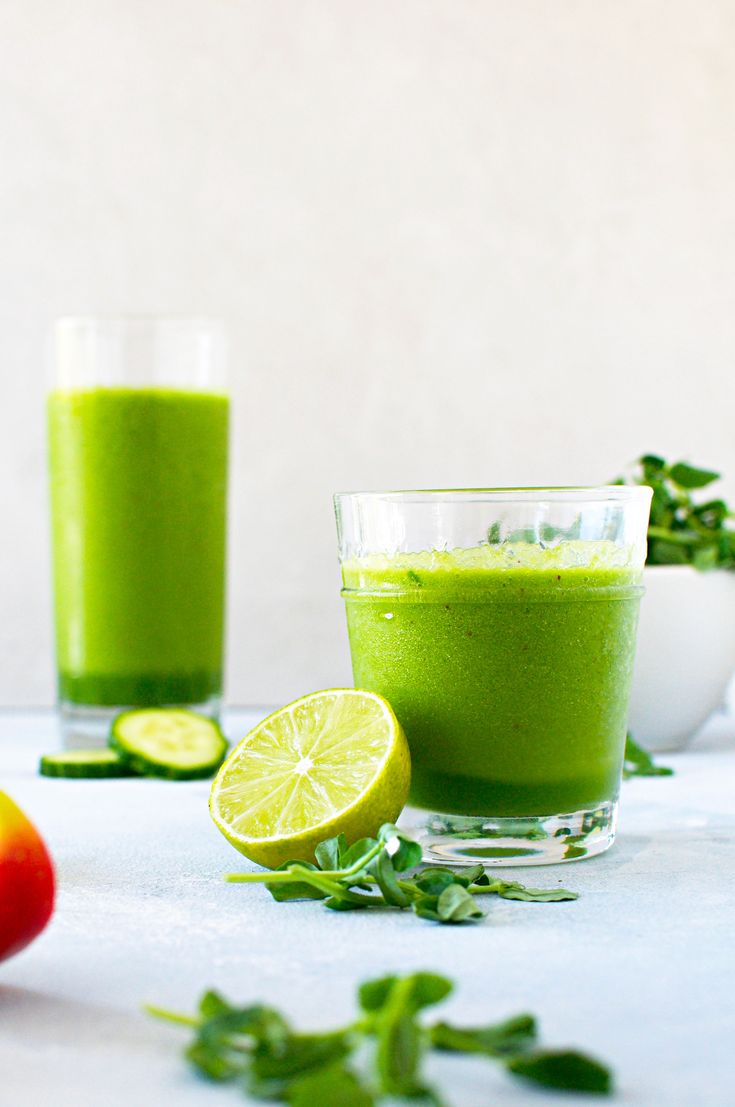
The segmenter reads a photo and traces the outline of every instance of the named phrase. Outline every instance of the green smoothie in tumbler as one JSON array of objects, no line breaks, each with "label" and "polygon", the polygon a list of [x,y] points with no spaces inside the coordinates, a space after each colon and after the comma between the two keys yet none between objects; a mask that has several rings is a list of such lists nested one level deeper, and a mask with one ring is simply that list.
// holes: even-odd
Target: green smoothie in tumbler
[{"label": "green smoothie in tumbler", "polygon": [[355,686],[381,693],[389,700],[406,732],[412,755],[412,802],[421,807],[462,815],[522,816],[581,811],[616,798],[619,786],[640,594],[640,569],[627,567],[620,549],[609,542],[576,540],[548,548],[516,542],[512,549],[489,545],[457,550],[371,555],[343,562],[343,577]]},{"label": "green smoothie in tumbler", "polygon": [[83,705],[201,704],[221,693],[222,675],[228,413],[228,398],[222,394],[163,388],[97,387],[53,390],[48,405],[57,651],[60,700]]}]

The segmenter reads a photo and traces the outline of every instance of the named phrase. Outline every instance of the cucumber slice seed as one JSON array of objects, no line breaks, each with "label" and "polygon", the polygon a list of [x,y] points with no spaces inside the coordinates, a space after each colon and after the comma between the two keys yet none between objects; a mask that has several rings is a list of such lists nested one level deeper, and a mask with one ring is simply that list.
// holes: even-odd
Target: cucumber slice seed
[{"label": "cucumber slice seed", "polygon": [[184,709],[164,708],[135,709],[121,714],[113,721],[109,745],[133,771],[140,774],[176,780],[199,779],[211,777],[223,761],[229,746],[218,725],[210,718]]},{"label": "cucumber slice seed", "polygon": [[39,773],[47,777],[77,779],[88,778],[97,779],[127,777],[133,775],[133,771],[112,749],[75,749],[45,755],[40,758]]}]

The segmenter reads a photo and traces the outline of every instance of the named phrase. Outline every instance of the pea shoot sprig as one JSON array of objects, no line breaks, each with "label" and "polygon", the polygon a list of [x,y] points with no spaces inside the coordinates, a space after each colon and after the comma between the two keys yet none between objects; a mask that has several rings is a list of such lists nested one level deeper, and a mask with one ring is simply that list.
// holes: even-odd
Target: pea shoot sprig
[{"label": "pea shoot sprig", "polygon": [[623,778],[627,779],[638,776],[645,777],[672,776],[675,771],[669,767],[658,765],[650,753],[638,745],[629,733],[626,738],[623,768]]},{"label": "pea shoot sprig", "polygon": [[422,856],[421,846],[402,830],[390,823],[380,827],[377,838],[363,838],[349,846],[343,834],[321,842],[315,850],[316,864],[301,860],[287,861],[277,870],[252,873],[230,873],[224,878],[230,883],[263,883],[276,901],[313,899],[323,901],[326,907],[339,911],[379,908],[411,909],[420,918],[444,924],[454,924],[477,921],[487,914],[476,901],[478,896],[493,895],[512,900],[547,902],[578,899],[578,894],[563,888],[545,889],[527,888],[520,883],[505,881],[489,876],[481,864],[460,871],[438,866],[418,869]]},{"label": "pea shoot sprig", "polygon": [[686,564],[701,570],[717,568],[735,570],[735,530],[733,513],[722,498],[713,498],[709,492],[698,498],[697,493],[720,479],[720,473],[684,462],[670,463],[658,455],[646,454],[639,458],[626,478],[619,478],[616,483],[647,485],[653,489],[648,536],[647,565]]},{"label": "pea shoot sprig", "polygon": [[404,976],[387,976],[363,983],[358,992],[359,1018],[345,1026],[324,1032],[297,1032],[279,1010],[259,1004],[236,1008],[214,990],[202,995],[197,1015],[191,1017],[156,1007],[145,1008],[152,1016],[194,1029],[194,1038],[185,1055],[198,1072],[212,1081],[239,1085],[245,1094],[298,1107],[373,1107],[389,1096],[427,1107],[446,1107],[447,1102],[422,1076],[422,1061],[430,1051],[471,1054],[499,1062],[509,1075],[541,1087],[607,1095],[612,1093],[611,1071],[599,1061],[573,1049],[549,1050],[538,1047],[538,1027],[534,1016],[525,1013],[496,1024],[467,1027],[444,1022],[424,1023],[420,1012],[444,1000],[453,989],[450,979],[426,971]]}]

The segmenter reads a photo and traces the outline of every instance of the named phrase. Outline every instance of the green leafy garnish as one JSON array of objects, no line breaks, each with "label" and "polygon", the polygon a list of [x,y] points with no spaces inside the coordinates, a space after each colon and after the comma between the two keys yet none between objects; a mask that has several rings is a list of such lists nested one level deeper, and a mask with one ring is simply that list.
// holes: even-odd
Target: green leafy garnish
[{"label": "green leafy garnish", "polygon": [[446,1102],[425,1081],[422,1074],[423,1059],[431,1050],[478,1055],[501,1063],[509,1075],[548,1088],[608,1095],[612,1092],[612,1072],[600,1062],[575,1050],[550,1051],[539,1048],[536,1019],[527,1013],[483,1027],[464,1027],[442,1022],[426,1023],[421,1012],[443,1001],[453,991],[450,979],[426,971],[404,976],[388,976],[363,983],[358,992],[360,1015],[346,1026],[320,1033],[298,1033],[280,1012],[260,1004],[236,1008],[216,992],[208,992],[201,998],[197,1015],[190,1017],[156,1007],[145,1008],[152,1016],[194,1029],[194,1039],[184,1054],[201,1075],[215,1082],[236,1084],[252,1097],[303,1107],[372,1107],[389,1097],[440,1107]]},{"label": "green leafy garnish", "polygon": [[698,501],[692,494],[720,479],[720,473],[681,462],[670,464],[658,455],[648,454],[640,457],[631,473],[614,483],[648,485],[653,491],[648,536],[647,565],[691,565],[703,571],[715,568],[735,569],[735,526],[731,523],[735,516],[723,500],[708,497]]},{"label": "green leafy garnish", "polygon": [[545,1051],[541,1050],[511,1059],[507,1064],[508,1069],[515,1075],[545,1086],[560,1089],[571,1089],[607,1095],[611,1093],[611,1075],[609,1069],[599,1062],[576,1051]]},{"label": "green leafy garnish", "polygon": [[660,766],[656,764],[652,756],[635,742],[629,733],[626,737],[623,771],[623,779],[637,776],[648,777],[673,775],[674,770],[668,767]]},{"label": "green leafy garnish", "polygon": [[374,908],[411,909],[418,917],[443,924],[457,924],[477,921],[486,916],[475,897],[482,895],[496,895],[504,899],[532,902],[552,902],[576,899],[578,894],[563,888],[536,889],[491,877],[481,864],[456,871],[446,867],[419,868],[422,856],[421,846],[402,830],[391,824],[384,824],[376,838],[366,838],[348,846],[344,835],[325,840],[315,850],[315,864],[298,860],[286,862],[278,870],[253,873],[231,873],[224,878],[231,883],[264,883],[276,901],[314,899],[323,901],[327,908],[341,911]]}]

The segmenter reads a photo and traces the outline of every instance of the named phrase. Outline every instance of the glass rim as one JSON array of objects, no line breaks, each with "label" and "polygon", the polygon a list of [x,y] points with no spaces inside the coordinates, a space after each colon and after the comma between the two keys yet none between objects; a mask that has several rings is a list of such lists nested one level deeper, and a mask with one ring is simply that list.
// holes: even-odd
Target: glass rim
[{"label": "glass rim", "polygon": [[652,489],[646,485],[620,485],[613,484],[597,486],[534,486],[432,489],[338,492],[333,495],[335,505],[354,499],[394,503],[469,502],[533,502],[547,500],[554,502],[606,502],[643,500],[652,496]]}]

